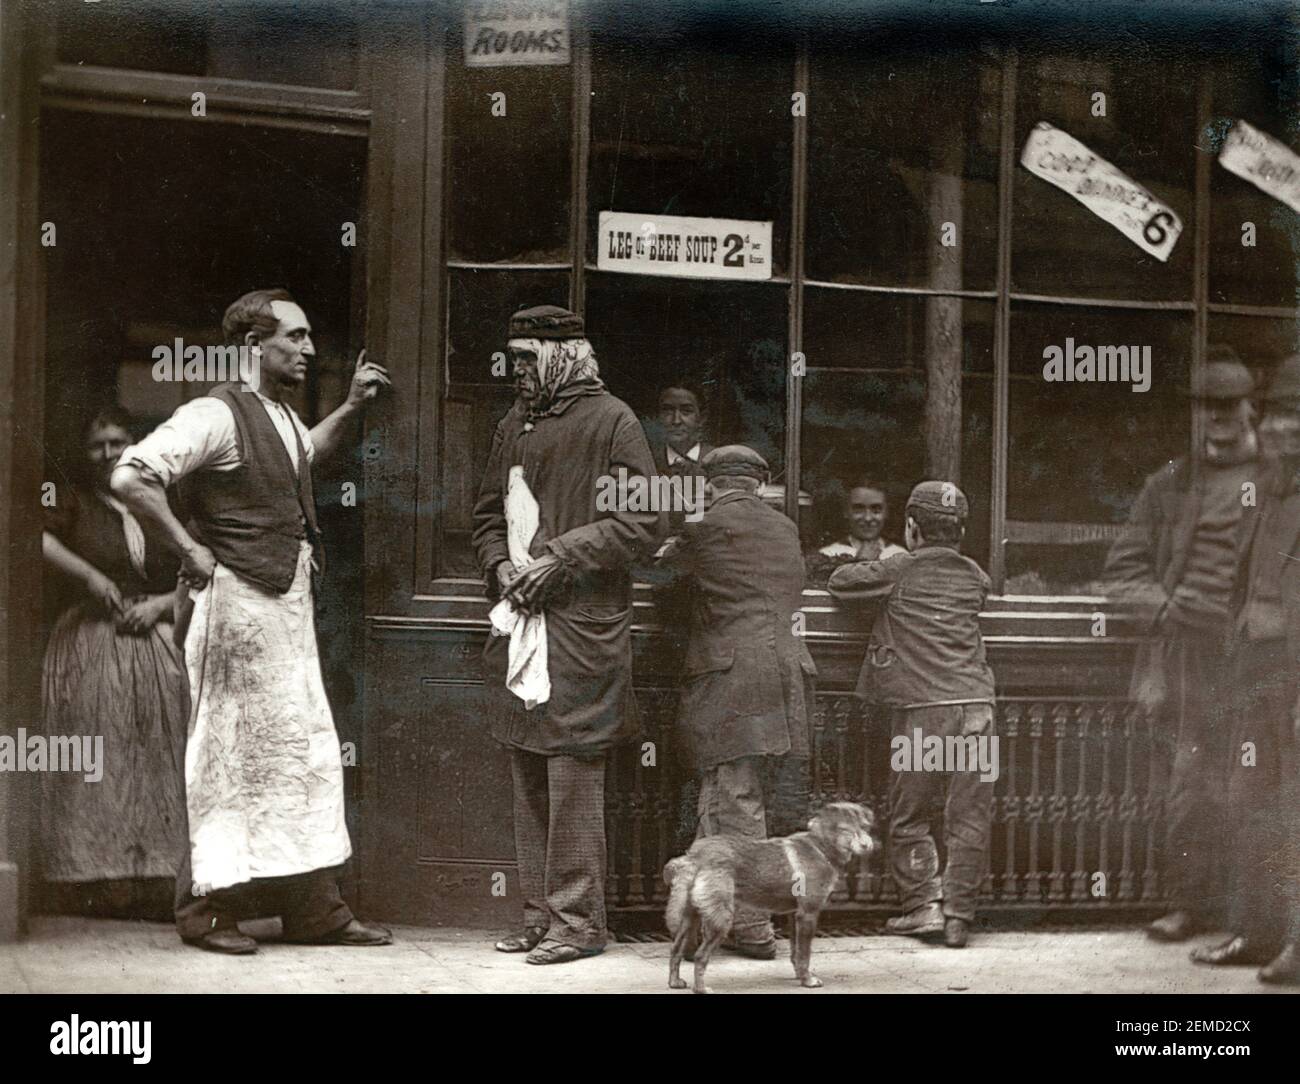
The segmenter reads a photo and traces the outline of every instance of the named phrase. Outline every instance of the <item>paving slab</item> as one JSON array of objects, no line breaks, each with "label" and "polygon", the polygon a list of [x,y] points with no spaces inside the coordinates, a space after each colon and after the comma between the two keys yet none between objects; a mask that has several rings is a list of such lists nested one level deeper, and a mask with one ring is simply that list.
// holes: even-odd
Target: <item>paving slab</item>
[{"label": "paving slab", "polygon": [[[393,946],[366,949],[277,943],[277,923],[243,927],[264,940],[254,957],[224,957],[183,945],[169,924],[38,916],[23,940],[0,946],[0,991],[7,993],[268,993],[272,992],[423,993],[667,993],[668,944],[644,942],[611,944],[603,955],[567,965],[540,967],[525,963],[522,957],[492,951],[493,933],[475,929],[395,927]],[[1214,941],[1210,935],[1185,945],[1158,945],[1147,940],[1139,929],[1076,930],[978,932],[963,951],[889,936],[819,937],[814,950],[814,970],[826,985],[820,990],[802,990],[793,977],[784,940],[775,961],[754,961],[719,952],[710,967],[709,983],[717,992],[780,993],[819,996],[836,993],[1054,993],[1291,993],[1258,984],[1254,968],[1207,969],[1187,961],[1189,945]]]}]

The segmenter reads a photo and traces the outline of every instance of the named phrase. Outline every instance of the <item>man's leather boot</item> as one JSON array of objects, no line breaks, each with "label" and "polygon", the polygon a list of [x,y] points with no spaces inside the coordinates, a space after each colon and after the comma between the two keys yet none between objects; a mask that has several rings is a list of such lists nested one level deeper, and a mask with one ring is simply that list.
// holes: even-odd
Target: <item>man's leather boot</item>
[{"label": "man's leather boot", "polygon": [[944,929],[944,942],[946,946],[953,948],[962,948],[966,946],[968,941],[970,923],[964,919],[952,917],[948,917],[945,922]]},{"label": "man's leather boot", "polygon": [[940,903],[934,902],[918,907],[904,915],[891,918],[886,922],[885,930],[889,933],[910,936],[921,936],[942,933],[944,929],[944,919]]},{"label": "man's leather boot", "polygon": [[1300,948],[1295,941],[1287,943],[1272,961],[1259,970],[1258,977],[1259,981],[1270,984],[1287,985],[1300,985]]}]

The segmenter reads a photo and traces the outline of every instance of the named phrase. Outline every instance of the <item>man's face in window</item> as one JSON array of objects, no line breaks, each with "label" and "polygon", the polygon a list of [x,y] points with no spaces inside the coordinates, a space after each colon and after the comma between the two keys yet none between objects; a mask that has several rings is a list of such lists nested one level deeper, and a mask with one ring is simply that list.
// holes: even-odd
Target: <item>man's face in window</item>
[{"label": "man's face in window", "polygon": [[1199,406],[1203,421],[1205,435],[1208,440],[1218,445],[1233,444],[1245,438],[1249,430],[1251,421],[1251,409],[1248,399],[1211,399],[1201,401]]},{"label": "man's face in window", "polygon": [[521,341],[511,340],[506,347],[511,364],[516,392],[520,400],[527,405],[534,403],[540,393],[540,383],[538,373],[538,355],[531,345]]},{"label": "man's face in window", "polygon": [[1300,399],[1267,404],[1259,430],[1262,449],[1265,455],[1271,458],[1294,461],[1300,459]]},{"label": "man's face in window", "polygon": [[859,541],[876,541],[880,537],[887,514],[887,501],[884,493],[877,489],[868,487],[856,487],[849,492],[847,503],[847,510],[850,532],[853,538]]},{"label": "man's face in window", "polygon": [[703,419],[701,410],[694,394],[687,389],[671,387],[663,390],[659,400],[658,417],[663,427],[669,444],[680,454],[685,454],[699,442]]}]

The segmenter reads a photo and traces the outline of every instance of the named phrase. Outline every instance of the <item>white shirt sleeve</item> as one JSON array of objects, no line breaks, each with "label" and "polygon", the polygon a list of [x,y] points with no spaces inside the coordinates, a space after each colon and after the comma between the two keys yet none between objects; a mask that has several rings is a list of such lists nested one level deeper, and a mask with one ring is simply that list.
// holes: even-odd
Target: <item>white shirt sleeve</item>
[{"label": "white shirt sleeve", "polygon": [[240,465],[234,416],[229,407],[218,398],[202,396],[184,404],[140,442],[127,448],[118,461],[122,464],[136,464],[150,469],[165,487],[199,469],[230,470]]}]

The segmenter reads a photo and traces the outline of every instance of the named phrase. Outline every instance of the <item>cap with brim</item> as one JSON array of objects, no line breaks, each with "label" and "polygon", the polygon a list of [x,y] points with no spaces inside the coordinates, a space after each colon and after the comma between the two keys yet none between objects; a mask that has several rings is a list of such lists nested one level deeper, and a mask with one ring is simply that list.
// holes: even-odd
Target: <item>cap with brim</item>
[{"label": "cap with brim", "polygon": [[1268,402],[1296,401],[1300,399],[1300,354],[1293,354],[1281,362],[1269,383],[1264,399]]},{"label": "cap with brim", "polygon": [[953,483],[935,480],[927,480],[916,485],[909,496],[907,503],[907,509],[920,508],[938,514],[964,518],[968,513],[968,501],[963,492]]},{"label": "cap with brim", "polygon": [[513,314],[509,322],[508,338],[556,340],[585,337],[583,318],[568,310],[552,305],[542,305],[522,309]]},{"label": "cap with brim", "polygon": [[713,449],[703,457],[700,464],[707,479],[722,476],[742,476],[755,478],[761,482],[766,481],[769,471],[768,465],[764,458],[753,449],[743,445],[728,445]]},{"label": "cap with brim", "polygon": [[1193,399],[1213,401],[1233,401],[1249,398],[1254,392],[1254,381],[1249,371],[1240,360],[1209,360],[1183,393]]}]

